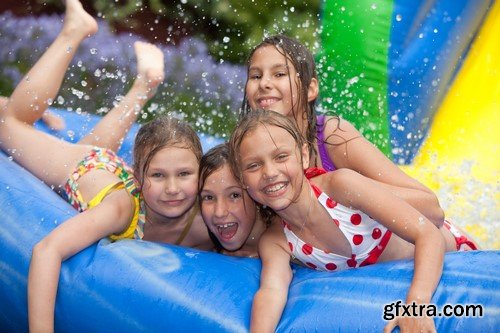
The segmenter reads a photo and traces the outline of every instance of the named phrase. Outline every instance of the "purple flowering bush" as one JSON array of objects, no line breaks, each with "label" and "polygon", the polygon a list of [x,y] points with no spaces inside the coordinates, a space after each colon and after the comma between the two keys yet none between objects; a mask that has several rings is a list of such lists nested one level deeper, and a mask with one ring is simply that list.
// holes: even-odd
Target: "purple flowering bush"
[{"label": "purple flowering bush", "polygon": [[[241,104],[246,74],[244,66],[215,61],[208,53],[208,49],[205,43],[198,38],[185,39],[177,46],[159,46],[165,54],[165,79],[152,101],[144,109],[140,120],[146,120],[160,113],[172,113],[190,122],[199,131],[223,137],[228,135],[236,123],[236,112]],[[85,112],[102,114],[110,110],[126,92],[136,76],[136,61],[132,44],[141,38],[132,34],[113,34],[106,22],[101,20],[99,24],[99,32],[94,36],[84,41],[78,50],[68,71],[59,94],[53,102],[53,107],[61,107],[76,112]],[[35,17],[17,17],[8,12],[0,15],[0,95],[8,95],[55,38],[62,27],[62,17],[58,15]]]}]

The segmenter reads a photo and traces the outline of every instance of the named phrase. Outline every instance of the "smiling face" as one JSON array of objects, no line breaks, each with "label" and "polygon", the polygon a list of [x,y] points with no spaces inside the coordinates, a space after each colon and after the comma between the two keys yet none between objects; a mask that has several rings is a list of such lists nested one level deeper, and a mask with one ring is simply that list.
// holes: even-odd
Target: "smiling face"
[{"label": "smiling face", "polygon": [[[315,122],[311,123],[314,112],[314,104],[318,94],[318,86],[314,66],[314,60],[306,48],[299,43],[283,36],[278,38],[273,38],[257,47],[252,54],[248,64],[248,75],[245,90],[245,104],[252,110],[260,109],[271,110],[294,119],[302,134],[309,140],[313,139]],[[274,44],[279,42],[284,44]],[[288,57],[293,54],[293,58]]]},{"label": "smiling face", "polygon": [[142,194],[146,205],[146,215],[149,221],[162,221],[166,219],[175,219],[183,216],[195,203],[197,197],[198,183],[198,171],[199,163],[197,158],[191,149],[178,146],[168,146],[158,151],[152,158],[143,176]]},{"label": "smiling face", "polygon": [[245,133],[239,148],[239,168],[241,172],[243,182],[247,187],[247,191],[254,200],[278,212],[296,201],[302,189],[304,180],[303,171],[308,165],[308,150],[305,144],[300,150],[292,135],[286,130],[277,126],[260,124],[252,130]]},{"label": "smiling face", "polygon": [[228,164],[225,164],[207,177],[203,185],[201,192],[201,211],[203,219],[209,229],[217,238],[221,244],[226,250],[233,251],[237,250],[243,246],[247,240],[254,226],[256,219],[256,205],[239,183],[233,175]]},{"label": "smiling face", "polygon": [[298,92],[299,82],[296,71],[291,62],[287,60],[282,52],[273,45],[268,45],[260,48],[255,51],[250,60],[248,72],[248,80],[246,86],[246,93],[250,107],[254,110],[261,109],[272,110],[284,115],[290,116],[293,108],[297,106],[299,98]]}]

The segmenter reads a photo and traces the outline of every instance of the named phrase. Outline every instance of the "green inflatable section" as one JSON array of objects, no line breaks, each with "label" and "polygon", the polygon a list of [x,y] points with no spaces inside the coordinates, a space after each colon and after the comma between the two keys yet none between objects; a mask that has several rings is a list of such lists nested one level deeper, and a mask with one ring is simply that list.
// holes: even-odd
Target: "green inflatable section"
[{"label": "green inflatable section", "polygon": [[320,83],[321,105],[329,113],[333,113],[338,115],[354,124],[366,138],[378,146],[387,156],[391,156],[391,149],[388,117],[387,84],[387,68],[391,17],[393,12],[392,1],[382,0],[345,0],[331,1],[325,0],[323,4],[322,17],[323,28],[321,32],[322,49],[318,54],[317,63]]}]

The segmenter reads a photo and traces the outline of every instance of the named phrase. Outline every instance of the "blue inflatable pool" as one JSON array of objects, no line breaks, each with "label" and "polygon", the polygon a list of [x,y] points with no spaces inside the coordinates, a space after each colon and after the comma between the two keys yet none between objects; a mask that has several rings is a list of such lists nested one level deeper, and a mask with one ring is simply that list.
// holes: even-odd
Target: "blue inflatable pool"
[{"label": "blue inflatable pool", "polygon": [[[164,244],[129,240],[113,243],[103,240],[63,263],[56,305],[56,332],[244,332],[248,330],[252,298],[259,285],[260,262],[256,259],[237,258]],[[412,276],[413,261],[399,261],[336,273],[322,273],[298,267],[290,289],[288,303],[277,332],[381,332],[385,324],[383,316],[385,305],[404,299]],[[28,331],[26,293],[29,262],[32,246],[58,225],[76,213],[68,204],[37,179],[0,152],[0,332],[24,332]],[[499,289],[500,251],[478,251],[447,254],[443,275],[432,301],[440,311],[444,305],[481,305],[482,317],[469,316],[437,317],[435,321],[439,332],[498,332],[500,325],[500,294]],[[73,140],[90,128],[97,118],[62,112],[71,131],[62,135]],[[136,127],[120,152],[123,156],[127,156]],[[205,138],[205,148],[215,143],[214,138]]]}]

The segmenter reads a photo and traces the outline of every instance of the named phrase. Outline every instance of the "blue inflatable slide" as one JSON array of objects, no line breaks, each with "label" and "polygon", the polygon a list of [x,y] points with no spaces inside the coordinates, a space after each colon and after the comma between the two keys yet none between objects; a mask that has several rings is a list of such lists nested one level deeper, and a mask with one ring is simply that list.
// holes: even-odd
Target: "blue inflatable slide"
[{"label": "blue inflatable slide", "polygon": [[[260,263],[258,259],[238,258],[170,245],[141,241],[125,240],[112,243],[104,239],[63,263],[56,303],[56,332],[248,332],[252,298],[259,285]],[[396,312],[390,304],[404,299],[413,274],[413,262],[409,260],[382,264],[336,273],[324,273],[297,267],[290,290],[288,302],[277,332],[381,332],[388,318]],[[73,208],[41,182],[2,153],[0,155],[0,332],[27,332],[27,276],[32,247],[55,227],[76,213]],[[498,332],[500,328],[500,294],[499,289],[500,251],[475,251],[466,253],[452,253],[446,255],[443,275],[432,301],[440,312],[446,304],[457,305],[454,317],[441,316],[434,318],[439,332]],[[76,140],[92,126],[99,118],[58,111],[67,121],[67,128],[62,135],[68,140]],[[130,147],[137,128],[133,128],[119,154],[130,159]],[[212,138],[204,138],[205,149],[217,142]]]}]

